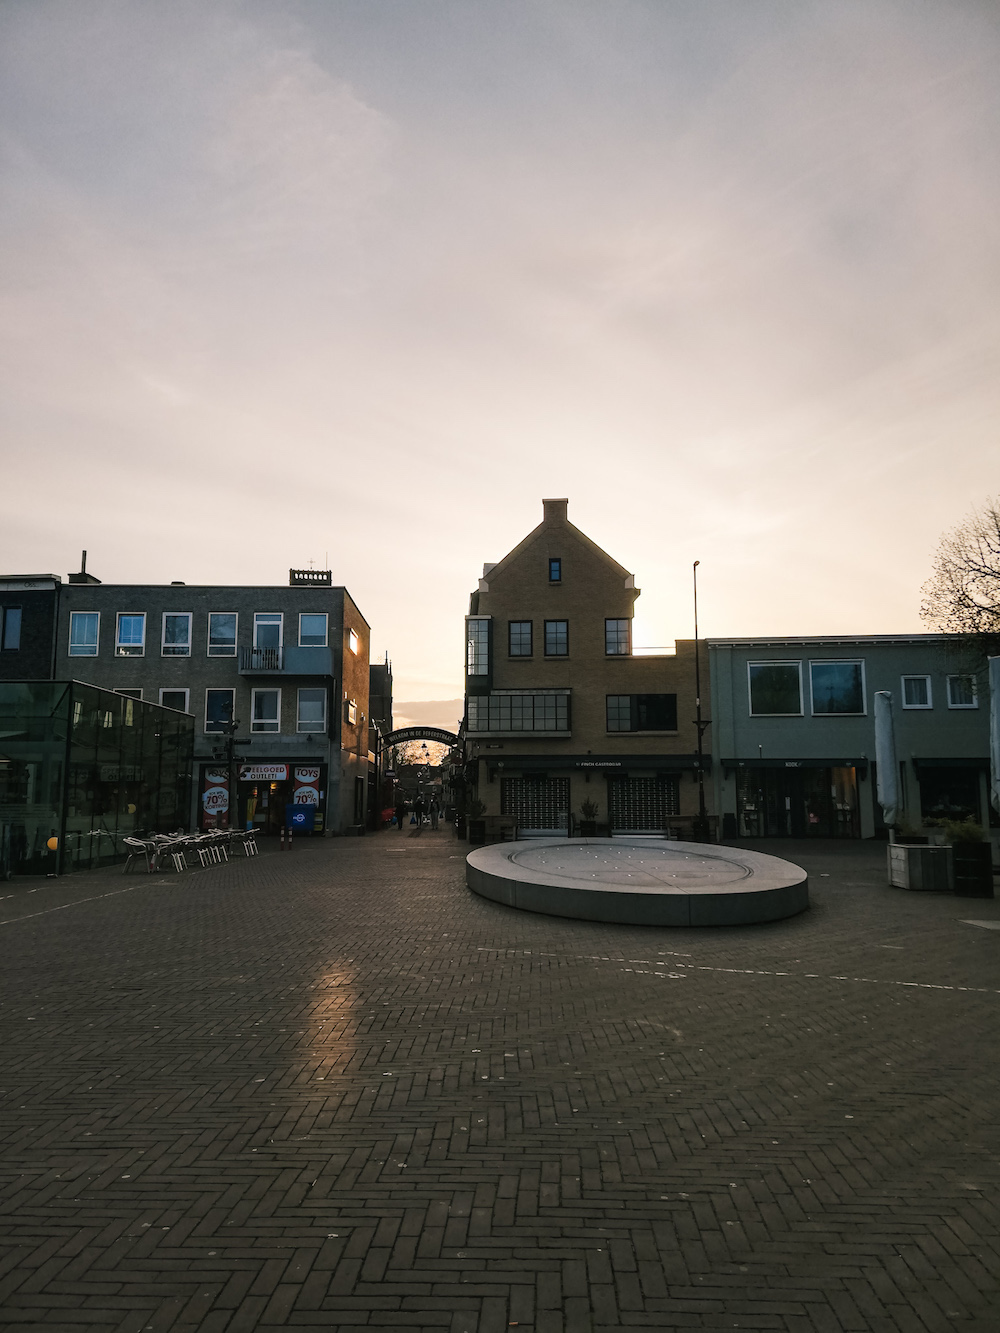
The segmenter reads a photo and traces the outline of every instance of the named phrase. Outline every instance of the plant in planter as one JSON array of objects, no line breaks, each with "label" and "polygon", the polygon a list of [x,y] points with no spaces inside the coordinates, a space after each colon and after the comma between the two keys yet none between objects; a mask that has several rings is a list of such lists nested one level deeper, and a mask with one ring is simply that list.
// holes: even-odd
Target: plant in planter
[{"label": "plant in planter", "polygon": [[985,839],[983,827],[970,818],[962,821],[942,820],[947,842],[951,846],[954,874],[954,892],[959,896],[993,897],[992,845]]},{"label": "plant in planter", "polygon": [[579,832],[581,837],[596,837],[596,821],[599,809],[597,803],[588,798],[581,803],[581,818],[579,822]]},{"label": "plant in planter", "polygon": [[[927,836],[921,833],[920,829],[912,825],[904,816],[894,825],[895,842],[899,844],[920,845],[926,845],[929,840]],[[927,821],[930,823],[935,821]]]}]

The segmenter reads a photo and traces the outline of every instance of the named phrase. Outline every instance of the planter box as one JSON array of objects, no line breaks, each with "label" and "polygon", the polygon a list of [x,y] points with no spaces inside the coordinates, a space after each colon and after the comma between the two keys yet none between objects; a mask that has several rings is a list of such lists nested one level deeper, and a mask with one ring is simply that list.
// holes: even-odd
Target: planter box
[{"label": "planter box", "polygon": [[486,822],[484,818],[469,818],[467,822],[468,834],[468,840],[471,845],[484,845],[486,840]]},{"label": "planter box", "polygon": [[953,872],[952,847],[891,843],[887,849],[888,875],[889,885],[907,890],[946,893],[953,892]]},{"label": "planter box", "polygon": [[585,838],[593,838],[597,836],[597,824],[596,820],[591,820],[581,819],[579,822],[578,836]]},{"label": "planter box", "polygon": [[994,897],[992,859],[992,845],[988,842],[980,843],[958,843],[951,845],[954,871],[954,894],[962,896],[989,898]]}]

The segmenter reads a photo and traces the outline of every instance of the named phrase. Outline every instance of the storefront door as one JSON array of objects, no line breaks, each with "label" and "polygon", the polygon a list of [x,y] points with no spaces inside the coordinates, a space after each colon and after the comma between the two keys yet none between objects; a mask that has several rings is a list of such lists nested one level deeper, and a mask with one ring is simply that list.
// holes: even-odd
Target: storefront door
[{"label": "storefront door", "polygon": [[738,815],[740,836],[853,838],[860,836],[856,771],[853,767],[810,768],[789,767],[785,768],[749,768],[740,770],[738,777]]}]

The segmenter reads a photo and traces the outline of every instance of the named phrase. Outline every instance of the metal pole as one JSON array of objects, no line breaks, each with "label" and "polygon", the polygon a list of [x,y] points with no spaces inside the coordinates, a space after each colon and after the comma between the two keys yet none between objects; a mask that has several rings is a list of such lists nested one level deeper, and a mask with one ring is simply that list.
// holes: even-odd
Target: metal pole
[{"label": "metal pole", "polygon": [[699,815],[699,837],[707,840],[706,805],[704,783],[703,752],[703,730],[700,676],[700,655],[698,621],[697,582],[697,571],[700,561],[694,560],[693,566],[694,635],[695,653],[696,718],[697,740],[697,756]]}]

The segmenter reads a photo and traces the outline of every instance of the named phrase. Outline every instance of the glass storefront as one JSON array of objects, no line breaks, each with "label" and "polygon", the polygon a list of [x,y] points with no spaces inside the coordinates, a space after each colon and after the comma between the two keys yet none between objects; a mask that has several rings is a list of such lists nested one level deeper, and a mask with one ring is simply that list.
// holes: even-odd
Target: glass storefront
[{"label": "glass storefront", "polygon": [[58,873],[112,863],[123,856],[122,838],[148,832],[165,832],[189,827],[194,717],[78,682],[4,682],[0,684],[0,875]]},{"label": "glass storefront", "polygon": [[860,836],[858,805],[857,769],[844,766],[821,767],[792,766],[784,768],[746,767],[737,772],[738,837],[796,837],[855,838]]}]

